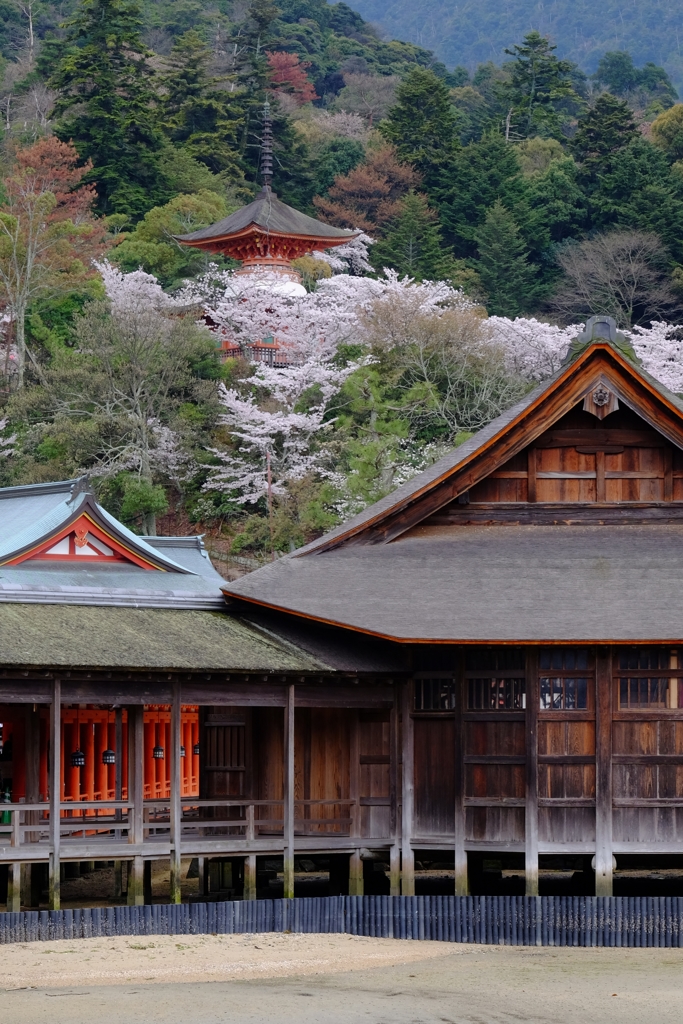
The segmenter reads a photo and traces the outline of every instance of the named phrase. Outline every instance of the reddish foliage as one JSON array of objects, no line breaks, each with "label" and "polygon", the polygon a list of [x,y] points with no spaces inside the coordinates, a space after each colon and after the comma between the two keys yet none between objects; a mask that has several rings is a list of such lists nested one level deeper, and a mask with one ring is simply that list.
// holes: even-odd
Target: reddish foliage
[{"label": "reddish foliage", "polygon": [[302,61],[297,55],[279,51],[267,52],[267,59],[270,71],[271,90],[275,93],[284,92],[294,97],[299,106],[318,98],[313,85],[306,76],[306,69],[310,66],[310,62]]},{"label": "reddish foliage", "polygon": [[82,178],[92,169],[91,161],[78,167],[78,153],[72,144],[62,142],[54,137],[48,137],[40,140],[31,146],[16,153],[16,172],[12,177],[24,187],[29,184],[35,195],[50,191],[54,194],[57,202],[51,218],[53,221],[70,219],[77,223],[90,214],[96,198],[95,186],[91,184],[81,185]]},{"label": "reddish foliage", "polygon": [[400,199],[419,184],[421,178],[411,166],[400,162],[393,147],[386,146],[369,154],[365,161],[346,175],[338,176],[325,197],[314,197],[313,202],[324,221],[339,227],[360,229],[372,234],[381,235],[383,230],[398,214]]}]

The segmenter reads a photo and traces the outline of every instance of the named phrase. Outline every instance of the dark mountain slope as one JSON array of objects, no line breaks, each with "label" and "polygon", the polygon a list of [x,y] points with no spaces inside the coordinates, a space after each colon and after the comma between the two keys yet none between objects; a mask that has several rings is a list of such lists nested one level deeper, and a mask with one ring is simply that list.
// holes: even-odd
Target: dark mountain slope
[{"label": "dark mountain slope", "polygon": [[503,59],[505,47],[520,41],[532,28],[548,35],[558,44],[558,55],[576,61],[586,72],[593,73],[602,54],[610,50],[629,50],[638,66],[649,61],[665,67],[679,90],[683,84],[683,4],[678,0],[583,0],[432,0],[416,4],[410,0],[356,0],[354,5],[365,18],[378,24],[388,34],[434,50],[447,65],[464,65],[471,69],[479,63],[492,60],[498,63]]}]

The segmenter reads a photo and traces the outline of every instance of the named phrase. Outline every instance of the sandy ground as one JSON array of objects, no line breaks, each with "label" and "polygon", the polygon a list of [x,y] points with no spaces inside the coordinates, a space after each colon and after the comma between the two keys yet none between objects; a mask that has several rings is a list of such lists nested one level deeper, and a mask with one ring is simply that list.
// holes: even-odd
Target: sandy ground
[{"label": "sandy ground", "polygon": [[403,964],[450,955],[452,946],[436,942],[411,942],[340,935],[267,934],[258,935],[218,936],[159,936],[80,940],[60,940],[0,946],[0,991],[31,987],[71,987],[75,985],[109,985],[129,982],[146,983],[177,981],[225,981],[329,973]]},{"label": "sandy ground", "polygon": [[144,1024],[321,1024],[615,1024],[679,1024],[683,1013],[683,950],[555,949],[488,947],[334,936],[260,935],[256,936],[166,938],[64,941],[0,947],[0,1021],[4,1024]]}]

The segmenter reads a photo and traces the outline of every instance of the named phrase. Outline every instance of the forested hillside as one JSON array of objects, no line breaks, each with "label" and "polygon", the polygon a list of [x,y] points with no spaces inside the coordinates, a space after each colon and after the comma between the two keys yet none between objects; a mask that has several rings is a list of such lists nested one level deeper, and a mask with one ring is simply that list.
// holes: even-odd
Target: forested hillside
[{"label": "forested hillside", "polygon": [[[664,68],[607,49],[590,77],[538,32],[508,38],[504,61],[448,70],[426,48],[383,40],[349,6],[313,0],[136,3],[131,0],[69,0],[59,9],[43,0],[6,1],[0,8],[5,23],[0,112],[0,483],[29,483],[90,473],[103,503],[132,527],[147,533],[205,530],[222,558],[255,560],[295,547],[373,501],[456,445],[557,369],[578,325],[595,312],[615,316],[633,356],[675,391],[683,391],[683,106]],[[353,243],[294,261],[304,284],[294,296],[269,281],[237,279],[232,261],[180,245],[175,236],[208,226],[252,200],[261,186],[259,166],[266,109],[274,134],[274,187],[282,200],[325,221],[360,233]],[[264,365],[254,353],[260,342],[275,346],[279,366]]]},{"label": "forested hillside", "polygon": [[534,29],[559,44],[561,56],[574,61],[589,74],[594,72],[604,51],[626,50],[631,53],[638,64],[649,62],[664,66],[678,88],[683,87],[683,60],[680,4],[673,0],[633,0],[629,3],[613,0],[595,3],[583,0],[461,0],[457,4],[431,0],[418,4],[405,0],[359,0],[356,6],[364,17],[380,26],[385,32],[430,48],[449,65],[463,65],[471,71],[479,64],[490,60],[499,63],[512,39],[518,39]]}]

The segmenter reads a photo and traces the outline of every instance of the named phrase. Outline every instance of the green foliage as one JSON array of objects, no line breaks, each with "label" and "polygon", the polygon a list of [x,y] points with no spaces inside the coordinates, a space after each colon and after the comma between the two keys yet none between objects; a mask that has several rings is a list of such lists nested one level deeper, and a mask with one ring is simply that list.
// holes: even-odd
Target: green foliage
[{"label": "green foliage", "polygon": [[477,266],[483,287],[488,295],[487,309],[494,315],[517,317],[528,305],[534,293],[536,272],[534,267],[529,263],[528,252],[514,219],[501,201],[497,200],[487,213],[484,223],[477,232],[478,254]]},{"label": "green foliage", "polygon": [[508,210],[514,211],[518,223],[527,220],[526,189],[515,147],[506,143],[503,137],[495,133],[491,133],[459,150],[444,172],[435,198],[445,231],[446,241],[453,246],[455,257],[462,258],[477,256],[476,233],[491,206],[500,199]]},{"label": "green foliage", "polygon": [[397,102],[379,129],[384,138],[395,146],[400,159],[411,163],[422,176],[428,191],[435,186],[440,175],[448,165],[458,148],[461,118],[451,101],[448,88],[432,71],[414,66],[397,91]]},{"label": "green foliage", "polygon": [[214,173],[226,172],[233,183],[242,177],[242,165],[238,155],[239,138],[244,122],[243,114],[231,101],[231,93],[225,90],[226,78],[215,78],[209,74],[212,52],[197,31],[192,29],[177,39],[167,60],[167,68],[160,81],[164,94],[161,113],[165,131],[173,143],[196,160],[205,165]]},{"label": "green foliage", "polygon": [[163,141],[154,117],[155,95],[152,86],[154,73],[140,35],[142,25],[139,8],[126,0],[84,0],[68,23],[65,52],[49,83],[59,94],[55,107],[56,129],[59,139],[73,141],[82,159],[93,162],[92,180],[97,182],[99,208],[104,213],[123,212],[136,217],[166,197],[167,185],[158,169],[157,156]]},{"label": "green foliage", "polygon": [[683,104],[679,103],[659,115],[652,124],[652,140],[672,161],[683,160]]},{"label": "green foliage", "polygon": [[639,135],[632,113],[625,102],[608,93],[600,96],[593,107],[579,119],[576,133],[570,143],[570,150],[580,164],[584,175],[594,179],[603,171],[607,161],[611,161]]},{"label": "green foliage", "polygon": [[142,520],[150,516],[154,517],[164,514],[168,508],[168,501],[164,488],[158,484],[154,485],[143,479],[139,479],[126,474],[119,474],[119,480],[122,485],[123,493],[120,508],[120,515],[123,522],[132,525],[136,525]]},{"label": "green foliage", "polygon": [[625,51],[608,51],[602,58],[593,77],[609,89],[615,95],[623,98],[639,90],[646,94],[649,99],[657,99],[667,107],[674,103],[678,96],[673,84],[665,70],[651,62],[646,63],[642,69],[636,68],[630,53]]},{"label": "green foliage", "polygon": [[395,269],[402,276],[406,275],[418,281],[427,280],[442,280],[450,277],[455,268],[451,251],[444,247],[436,213],[429,208],[426,196],[412,191],[401,201],[398,216],[390,226],[385,238],[375,244],[371,252],[373,264],[380,273],[383,267]]},{"label": "green foliage", "polygon": [[516,137],[528,138],[532,136],[553,137],[558,138],[562,137],[568,111],[580,109],[581,101],[573,86],[577,68],[572,62],[558,59],[554,52],[557,48],[536,30],[526,35],[523,43],[505,51],[514,58],[509,67],[510,75],[505,94],[510,105],[509,123]]},{"label": "green foliage", "polygon": [[141,267],[147,272],[156,275],[164,286],[172,285],[181,279],[200,273],[211,258],[215,262],[216,258],[175,241],[173,236],[185,234],[214,223],[227,215],[229,210],[224,198],[214,192],[202,190],[193,195],[180,195],[161,207],[156,207],[146,213],[133,232],[125,236],[111,254],[111,261],[129,273]]}]

